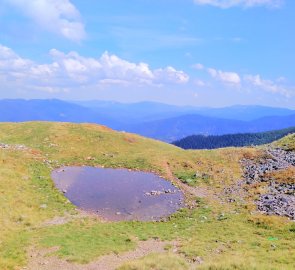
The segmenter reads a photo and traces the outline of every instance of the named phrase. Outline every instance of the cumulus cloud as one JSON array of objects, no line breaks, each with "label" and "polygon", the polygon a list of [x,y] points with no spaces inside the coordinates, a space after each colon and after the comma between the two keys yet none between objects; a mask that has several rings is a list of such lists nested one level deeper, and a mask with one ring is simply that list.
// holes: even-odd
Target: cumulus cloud
[{"label": "cumulus cloud", "polygon": [[4,0],[14,7],[19,9],[25,15],[31,18],[39,25],[43,28],[55,33],[59,34],[68,39],[75,41],[79,41],[85,38],[86,34],[85,33],[84,25],[81,19],[81,16],[77,8],[68,0]]},{"label": "cumulus cloud", "polygon": [[284,1],[282,0],[194,0],[194,4],[195,3],[199,5],[209,5],[217,7],[226,9],[227,8],[236,7],[240,6],[241,7],[248,8],[260,6],[264,6],[272,8],[278,8],[282,5]]},{"label": "cumulus cloud", "polygon": [[289,97],[292,95],[292,91],[281,85],[274,82],[270,80],[262,79],[260,75],[245,75],[244,78],[245,81],[250,84],[250,85],[268,92],[281,94],[287,97]]},{"label": "cumulus cloud", "polygon": [[195,64],[192,66],[192,67],[198,70],[203,70],[204,69],[204,65],[203,65],[199,63]]},{"label": "cumulus cloud", "polygon": [[[245,75],[241,75],[236,72],[233,72],[218,70],[214,68],[207,68],[201,64],[197,64],[193,66],[193,67],[199,70],[203,70],[209,74],[214,80],[227,86],[231,86],[238,87],[241,91],[246,90],[252,89],[259,90],[275,94],[278,94],[289,98],[295,95],[295,88],[291,86],[286,84],[288,80],[284,77],[280,77],[274,80],[263,79],[260,75],[253,75],[249,74]],[[205,85],[202,80],[199,84],[196,80],[195,83],[196,85],[201,86]]]},{"label": "cumulus cloud", "polygon": [[206,69],[211,76],[212,77],[221,81],[225,83],[233,84],[234,85],[238,85],[241,83],[241,79],[239,75],[235,72],[229,72],[218,70],[211,68]]},{"label": "cumulus cloud", "polygon": [[176,69],[170,66],[167,67],[163,69],[158,69],[154,71],[154,74],[156,82],[165,83],[173,82],[181,84],[186,83],[189,81],[189,77],[185,72],[176,70]]},{"label": "cumulus cloud", "polygon": [[18,81],[24,85],[29,86],[35,89],[41,89],[52,92],[56,89],[68,89],[73,87],[86,86],[91,86],[111,84],[119,84],[123,86],[133,84],[137,86],[143,85],[186,84],[189,80],[189,76],[184,72],[171,67],[155,69],[151,69],[147,63],[133,63],[123,59],[113,54],[106,52],[99,58],[84,57],[75,52],[66,53],[53,49],[49,52],[52,58],[52,62],[48,64],[40,64],[30,60],[22,58],[9,48],[0,45],[0,73],[2,80],[7,82],[12,81]]},{"label": "cumulus cloud", "polygon": [[224,83],[238,86],[241,82],[241,79],[239,74],[235,72],[233,72],[218,70],[214,68],[207,68],[202,64],[200,63],[198,63],[191,66],[195,69],[200,71],[204,70],[205,71],[213,78]]}]

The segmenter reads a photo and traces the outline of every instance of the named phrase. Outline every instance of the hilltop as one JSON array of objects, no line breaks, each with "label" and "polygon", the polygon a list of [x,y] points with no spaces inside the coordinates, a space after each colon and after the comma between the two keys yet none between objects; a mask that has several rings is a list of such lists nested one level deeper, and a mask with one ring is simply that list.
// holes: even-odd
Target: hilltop
[{"label": "hilltop", "polygon": [[[266,192],[265,181],[246,184],[244,167],[241,161],[250,160],[254,162],[267,159],[267,150],[263,148],[227,148],[215,150],[184,150],[172,145],[124,132],[118,132],[101,125],[45,122],[28,122],[24,123],[0,123],[0,206],[2,210],[0,222],[0,269],[18,269],[27,265],[33,269],[49,269],[52,264],[62,269],[88,269],[101,263],[100,258],[107,261],[106,255],[118,262],[117,267],[122,270],[139,269],[152,269],[156,260],[158,269],[269,269],[293,269],[295,244],[294,223],[284,216],[266,215],[258,211],[255,201]],[[187,207],[162,222],[107,222],[95,216],[79,212],[54,186],[49,174],[53,169],[65,165],[84,165],[148,171],[161,175],[181,188],[185,195]],[[280,147],[288,151],[294,151],[295,139],[294,134],[273,143],[273,147]],[[288,181],[294,181],[293,167],[288,165],[282,172],[289,175]],[[280,171],[274,171],[273,179],[279,178]],[[47,258],[45,254],[54,255]],[[277,179],[283,183],[284,179]]]}]

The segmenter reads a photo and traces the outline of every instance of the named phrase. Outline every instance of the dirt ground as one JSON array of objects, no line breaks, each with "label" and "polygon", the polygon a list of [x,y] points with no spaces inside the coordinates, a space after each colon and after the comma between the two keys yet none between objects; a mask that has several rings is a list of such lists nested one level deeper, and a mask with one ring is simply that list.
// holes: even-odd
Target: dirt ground
[{"label": "dirt ground", "polygon": [[157,240],[139,241],[137,248],[135,250],[127,252],[120,254],[112,254],[103,256],[99,258],[99,259],[88,264],[75,264],[59,258],[55,256],[51,256],[52,253],[58,249],[58,247],[49,249],[39,250],[32,248],[28,251],[29,257],[29,262],[27,266],[21,269],[26,270],[54,270],[58,269],[67,270],[114,270],[126,262],[133,260],[138,259],[147,255],[151,253],[160,253],[165,252],[165,246],[168,244],[172,244],[176,249],[176,243],[162,242]]}]

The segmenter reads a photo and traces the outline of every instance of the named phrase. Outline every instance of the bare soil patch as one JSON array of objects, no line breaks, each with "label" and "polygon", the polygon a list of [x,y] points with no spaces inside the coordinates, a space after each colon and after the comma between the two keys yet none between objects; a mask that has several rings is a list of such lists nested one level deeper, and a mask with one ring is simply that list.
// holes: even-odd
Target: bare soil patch
[{"label": "bare soil patch", "polygon": [[[169,242],[164,242],[152,239],[153,240],[141,241],[139,242],[137,247],[135,250],[126,252],[121,254],[111,254],[100,257],[99,259],[90,263],[84,265],[73,263],[67,261],[51,255],[54,252],[59,248],[57,247],[48,249],[38,250],[31,248],[28,252],[30,258],[27,267],[24,267],[23,270],[52,270],[56,269],[71,270],[114,270],[121,265],[129,261],[137,259],[146,256],[151,253],[161,253],[165,252],[165,246],[168,244],[172,244]],[[175,247],[177,244],[172,243]]]}]

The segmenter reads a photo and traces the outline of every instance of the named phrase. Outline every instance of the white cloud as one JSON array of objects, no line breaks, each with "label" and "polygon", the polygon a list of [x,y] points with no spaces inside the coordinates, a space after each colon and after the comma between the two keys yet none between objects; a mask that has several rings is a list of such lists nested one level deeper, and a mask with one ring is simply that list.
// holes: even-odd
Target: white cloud
[{"label": "white cloud", "polygon": [[82,23],[80,14],[77,8],[68,0],[6,0],[6,2],[19,9],[20,9],[23,14],[31,18],[43,28],[47,30],[61,35],[68,39],[75,41],[79,41],[86,37],[83,21]]},{"label": "white cloud", "polygon": [[239,7],[249,8],[259,6],[264,6],[272,8],[277,8],[281,6],[283,4],[284,0],[194,0],[194,4],[195,3],[199,5],[209,5],[217,7],[226,9],[227,8],[236,7],[241,6]]},{"label": "white cloud", "polygon": [[239,75],[235,72],[229,72],[218,70],[211,68],[206,69],[211,76],[212,77],[221,81],[225,83],[233,84],[234,85],[238,85],[241,83],[241,79]]},{"label": "white cloud", "polygon": [[262,79],[260,75],[245,75],[244,78],[245,82],[247,82],[252,86],[256,87],[265,91],[273,93],[277,93],[287,97],[289,97],[292,95],[292,91],[281,85],[277,84],[274,82],[270,80],[268,80]]},{"label": "white cloud", "polygon": [[[223,84],[238,87],[242,92],[243,90],[247,91],[250,89],[260,90],[275,94],[278,94],[289,98],[295,95],[295,88],[291,86],[286,86],[287,80],[285,77],[280,77],[273,81],[271,80],[264,79],[259,75],[250,75],[252,74],[244,75],[239,75],[238,73],[219,70],[212,68],[207,68],[201,64],[196,64],[203,68],[212,78],[222,83]],[[203,82],[198,80],[194,83],[199,86],[203,86]]]},{"label": "white cloud", "polygon": [[203,70],[204,69],[204,65],[203,65],[199,63],[195,64],[192,66],[192,67],[198,70]]},{"label": "white cloud", "polygon": [[199,70],[203,70],[207,71],[209,75],[213,78],[222,82],[225,83],[233,85],[240,85],[241,81],[240,75],[239,74],[235,72],[231,72],[219,70],[217,70],[213,68],[206,68],[203,64],[199,63],[198,63],[191,66],[195,69]]},{"label": "white cloud", "polygon": [[167,67],[163,69],[158,69],[154,71],[156,82],[163,83],[163,82],[170,83],[172,82],[181,84],[186,83],[189,81],[189,77],[185,72],[176,70],[176,69],[170,66]]},{"label": "white cloud", "polygon": [[106,52],[99,58],[84,57],[75,52],[71,52],[67,54],[54,49],[49,52],[53,60],[50,64],[39,64],[31,60],[22,58],[9,48],[0,45],[0,75],[3,81],[7,83],[18,82],[22,85],[36,89],[44,89],[44,91],[50,90],[51,93],[60,89],[68,89],[81,86],[91,86],[111,84],[118,84],[124,86],[132,84],[136,86],[145,85],[184,84],[190,80],[187,74],[172,67],[161,68],[152,70],[147,63],[133,63],[120,58],[117,56]]},{"label": "white cloud", "polygon": [[19,78],[26,75],[22,74],[31,66],[32,63],[33,62],[27,59],[24,59],[18,56],[14,51],[7,47],[1,46],[0,44],[0,74],[1,74],[3,70],[5,74],[6,72],[6,75],[13,76],[16,78]]}]

